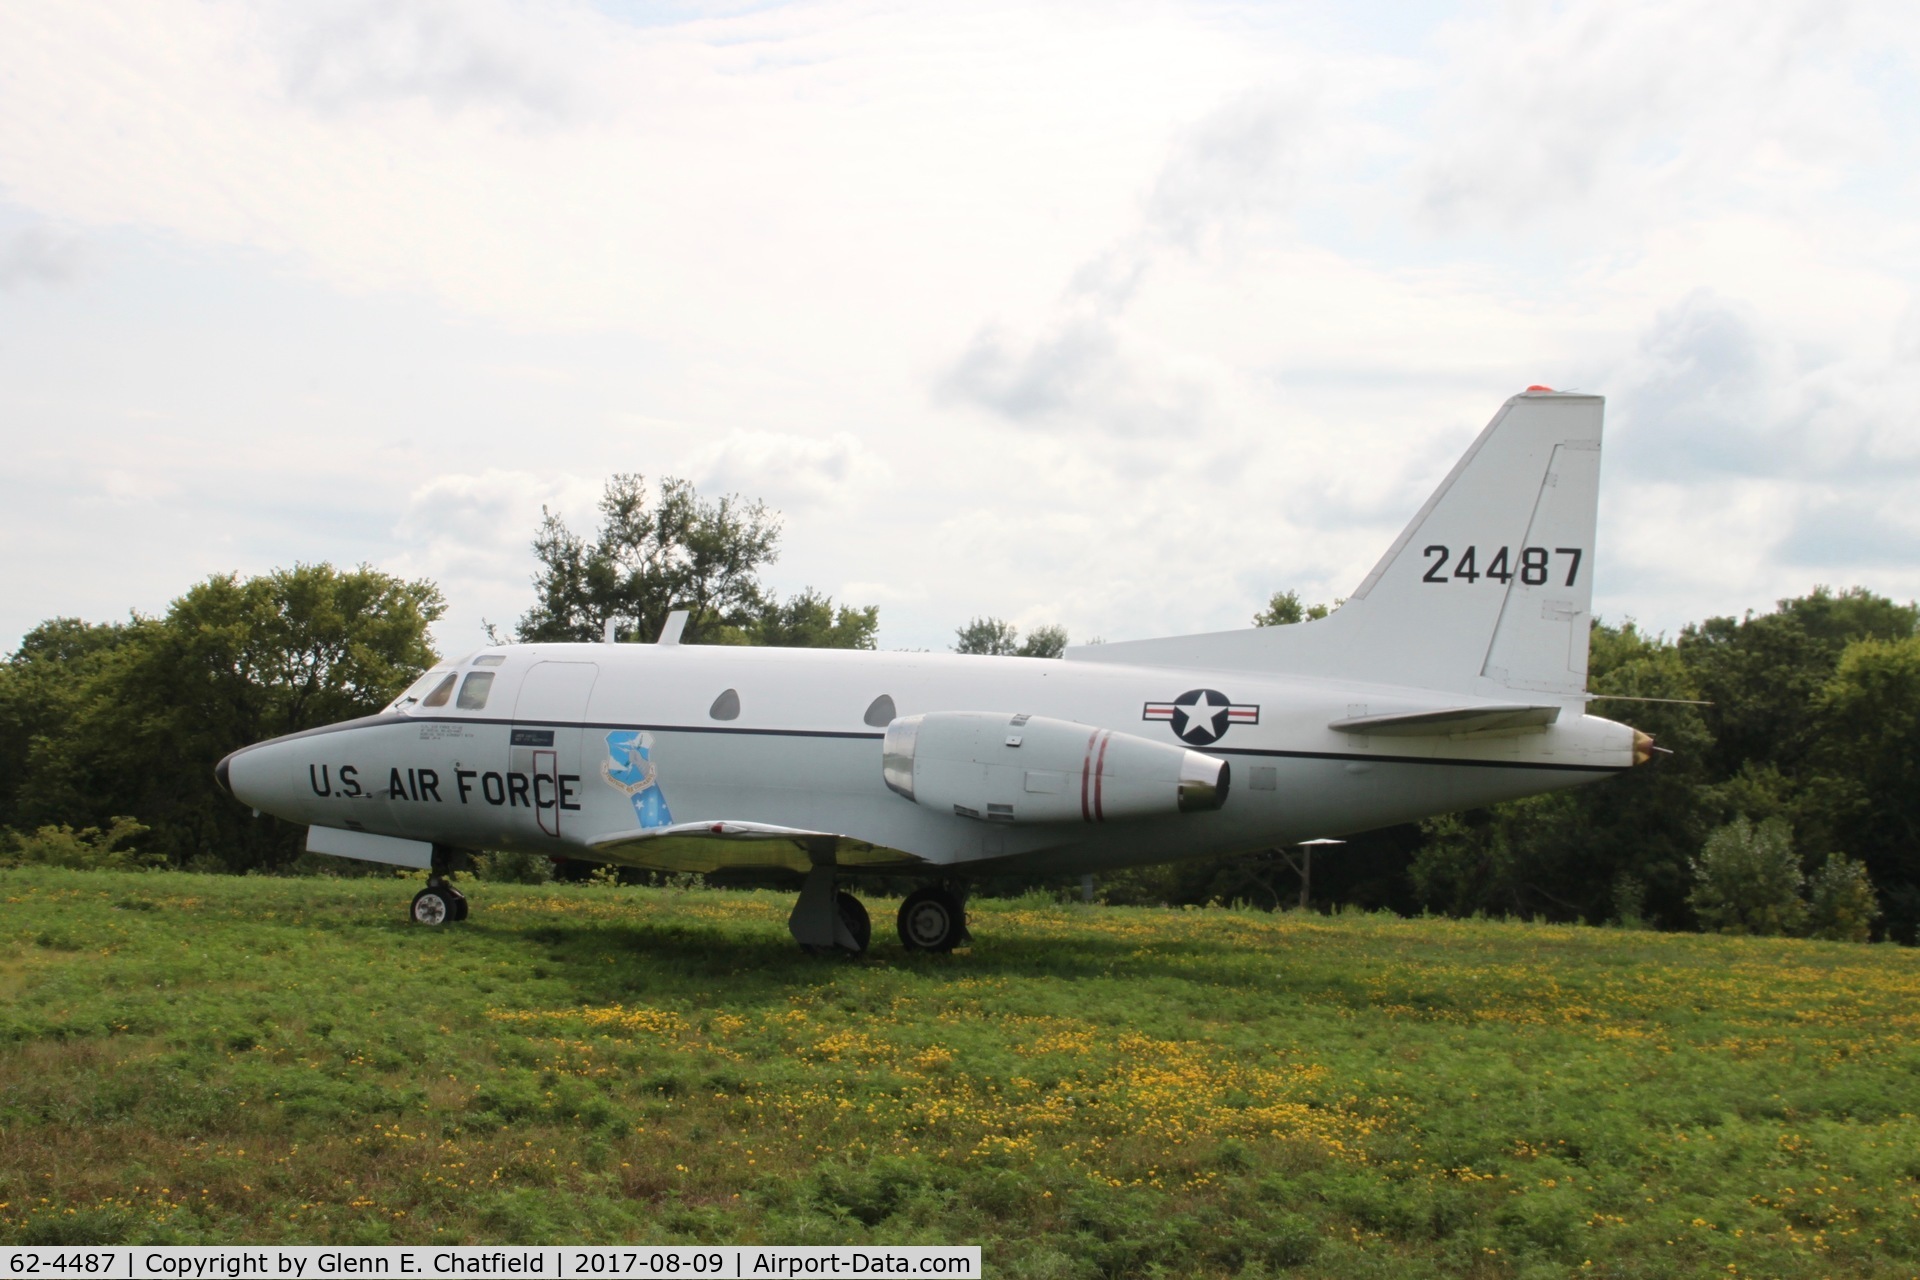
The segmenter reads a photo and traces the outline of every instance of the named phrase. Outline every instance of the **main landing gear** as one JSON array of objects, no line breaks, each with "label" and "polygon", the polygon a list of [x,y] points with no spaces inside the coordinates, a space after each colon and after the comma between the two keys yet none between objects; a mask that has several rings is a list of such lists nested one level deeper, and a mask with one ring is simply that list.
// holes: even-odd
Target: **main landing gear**
[{"label": "main landing gear", "polygon": [[410,913],[411,919],[416,923],[435,927],[465,920],[468,914],[468,900],[454,888],[442,874],[432,873],[429,877],[427,886],[413,897]]},{"label": "main landing gear", "polygon": [[897,919],[897,931],[903,945],[909,950],[948,952],[971,939],[967,930],[963,897],[941,886],[925,886],[911,894],[902,902]]},{"label": "main landing gear", "polygon": [[[832,866],[817,866],[809,872],[789,921],[790,931],[802,948],[814,954],[865,953],[871,942],[872,926],[866,907],[853,895],[838,888]],[[908,950],[947,952],[968,941],[963,896],[941,886],[927,886],[910,895],[901,906],[897,924],[900,940]]]},{"label": "main landing gear", "polygon": [[871,922],[865,907],[851,894],[838,889],[833,866],[815,866],[807,875],[799,898],[789,918],[790,931],[802,948],[814,954],[830,954],[836,951],[863,954],[871,941]]}]

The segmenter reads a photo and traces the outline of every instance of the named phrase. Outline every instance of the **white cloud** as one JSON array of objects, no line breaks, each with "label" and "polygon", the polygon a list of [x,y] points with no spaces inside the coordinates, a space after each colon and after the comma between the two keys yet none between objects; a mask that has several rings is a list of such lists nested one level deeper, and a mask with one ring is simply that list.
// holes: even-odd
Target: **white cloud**
[{"label": "white cloud", "polygon": [[54,613],[156,606],[207,570],[364,558],[444,583],[452,648],[523,611],[540,504],[587,528],[605,475],[632,470],[766,499],[788,516],[775,588],[841,583],[840,598],[883,602],[883,644],[934,648],[982,612],[1111,638],[1239,624],[1276,588],[1345,595],[1505,395],[1535,381],[1611,394],[1602,607],[1664,626],[1806,590],[1812,575],[1920,591],[1901,562],[1916,503],[1920,232],[1914,225],[1916,20],[1891,6],[1767,0],[1737,11],[1695,0],[1463,6],[1425,30],[1369,29],[1363,10],[1162,3],[945,5],[843,0],[671,15],[643,27],[564,0],[72,3],[0,8],[0,429],[12,463],[0,541],[33,557],[5,601],[4,635]]},{"label": "white cloud", "polygon": [[1507,227],[1553,222],[1560,232],[1588,233],[1629,220],[1645,228],[1734,196],[1751,207],[1804,208],[1813,193],[1835,189],[1853,169],[1884,156],[1892,131],[1859,72],[1868,57],[1883,51],[1872,6],[1801,0],[1730,7],[1705,0],[1578,0],[1574,3],[1506,5],[1453,25],[1442,38],[1451,55],[1435,109],[1437,143],[1423,167],[1422,205],[1443,226],[1472,222]]},{"label": "white cloud", "polygon": [[[481,0],[342,0],[332,3],[310,3],[273,15],[269,22],[289,97],[325,110],[349,110],[407,101],[423,101],[444,112],[487,108],[537,119],[570,115],[581,107],[583,80],[577,60],[582,48],[544,21],[528,21],[529,13]],[[549,11],[536,16],[550,20],[557,15]]]},{"label": "white cloud", "polygon": [[825,514],[853,502],[883,498],[893,474],[889,465],[852,434],[842,431],[820,438],[778,432],[736,430],[694,453],[685,465],[686,476],[707,494],[735,493],[764,499],[792,515]]},{"label": "white cloud", "polygon": [[0,241],[0,291],[32,284],[49,285],[67,282],[75,276],[80,262],[80,245],[74,238],[59,235],[43,227],[30,227],[15,232]]},{"label": "white cloud", "polygon": [[1022,423],[1087,427],[1125,437],[1182,435],[1199,429],[1208,410],[1206,385],[1165,367],[1138,343],[1125,344],[1117,325],[1095,314],[1066,315],[1050,333],[1025,343],[996,326],[983,327],[936,385],[936,395],[944,401],[973,404]]},{"label": "white cloud", "polygon": [[423,482],[409,494],[394,530],[397,544],[407,549],[389,560],[386,567],[407,577],[425,576],[439,583],[453,608],[435,632],[443,648],[456,652],[480,642],[482,619],[510,634],[514,623],[532,601],[531,577],[537,566],[530,547],[544,509],[557,514],[586,536],[593,534],[600,484],[580,477],[493,469],[474,474],[448,473]]}]

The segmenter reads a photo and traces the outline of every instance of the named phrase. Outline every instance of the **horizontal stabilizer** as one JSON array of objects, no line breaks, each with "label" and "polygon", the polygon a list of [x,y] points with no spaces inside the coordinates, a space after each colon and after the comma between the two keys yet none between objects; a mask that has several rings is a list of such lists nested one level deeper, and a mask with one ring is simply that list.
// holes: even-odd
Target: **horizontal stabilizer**
[{"label": "horizontal stabilizer", "polygon": [[1331,721],[1327,727],[1343,733],[1394,736],[1442,736],[1549,725],[1556,720],[1562,708],[1557,705],[1518,705],[1496,706],[1481,705],[1419,712],[1352,717]]}]

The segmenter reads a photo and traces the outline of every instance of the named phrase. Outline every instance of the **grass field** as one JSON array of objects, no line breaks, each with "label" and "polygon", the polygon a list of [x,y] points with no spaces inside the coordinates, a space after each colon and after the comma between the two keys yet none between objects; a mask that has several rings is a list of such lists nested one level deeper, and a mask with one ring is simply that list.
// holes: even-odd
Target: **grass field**
[{"label": "grass field", "polygon": [[[779,894],[474,885],[472,920],[438,932],[403,922],[410,882],[0,871],[0,1238],[20,1242],[706,1241],[982,1243],[992,1276],[1215,1275],[1889,1276],[1920,1272],[1920,955],[1898,949],[1506,924],[979,902],[971,953],[909,957],[889,938],[863,961],[808,959],[792,947]],[[891,904],[873,902],[878,934],[890,934]]]}]

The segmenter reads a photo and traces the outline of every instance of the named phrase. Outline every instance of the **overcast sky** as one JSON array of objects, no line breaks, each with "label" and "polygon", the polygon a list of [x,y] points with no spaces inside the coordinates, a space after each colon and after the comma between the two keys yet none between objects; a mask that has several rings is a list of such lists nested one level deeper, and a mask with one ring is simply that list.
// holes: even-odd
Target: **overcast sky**
[{"label": "overcast sky", "polygon": [[450,600],[439,643],[460,652],[529,604],[530,540],[544,502],[588,529],[603,478],[627,470],[767,499],[787,528],[772,584],[880,606],[882,647],[944,648],[974,614],[1112,639],[1241,626],[1276,588],[1323,600],[1349,592],[1504,398],[1534,382],[1609,396],[1596,592],[1599,613],[1664,629],[1830,584],[1920,596],[1919,9],[1907,3],[1579,0],[1565,4],[508,3],[498,0],[259,3],[0,1],[0,650],[43,618],[154,612],[205,575],[328,560],[435,579]]}]

